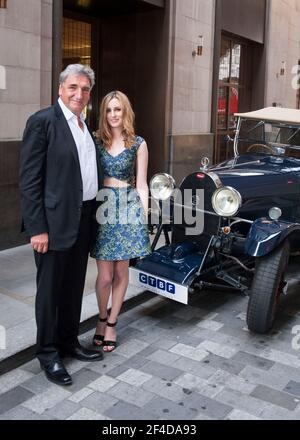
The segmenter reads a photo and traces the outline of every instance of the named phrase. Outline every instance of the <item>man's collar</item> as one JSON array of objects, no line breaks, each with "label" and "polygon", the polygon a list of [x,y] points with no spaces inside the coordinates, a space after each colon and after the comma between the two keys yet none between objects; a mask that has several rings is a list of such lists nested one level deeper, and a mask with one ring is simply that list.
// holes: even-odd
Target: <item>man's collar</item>
[{"label": "man's collar", "polygon": [[[68,121],[74,117],[74,115],[77,119],[77,115],[76,115],[65,105],[60,97],[58,99],[58,104],[59,104],[64,115],[67,121]],[[84,115],[82,112],[80,115],[80,118],[83,122],[85,119]]]}]

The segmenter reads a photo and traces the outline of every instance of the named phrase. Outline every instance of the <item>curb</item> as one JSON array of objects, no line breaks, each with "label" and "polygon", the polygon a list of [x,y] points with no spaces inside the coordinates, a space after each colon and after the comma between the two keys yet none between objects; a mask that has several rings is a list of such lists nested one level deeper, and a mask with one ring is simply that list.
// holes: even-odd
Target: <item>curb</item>
[{"label": "curb", "polygon": [[[35,344],[29,347],[16,353],[1,361],[0,362],[0,376],[34,359],[35,357]],[[156,295],[148,291],[145,291],[129,299],[124,301],[120,314],[124,313],[139,305],[144,303],[156,296]],[[79,332],[79,336],[89,331],[95,327],[98,319],[98,314],[85,320],[80,323]]]}]

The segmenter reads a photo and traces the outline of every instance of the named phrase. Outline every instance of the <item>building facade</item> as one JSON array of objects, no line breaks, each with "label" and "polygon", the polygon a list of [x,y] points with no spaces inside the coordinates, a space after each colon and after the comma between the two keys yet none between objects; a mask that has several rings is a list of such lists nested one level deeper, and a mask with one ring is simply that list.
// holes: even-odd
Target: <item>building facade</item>
[{"label": "building facade", "polygon": [[51,104],[57,99],[58,74],[66,64],[77,62],[91,65],[96,73],[96,84],[91,102],[87,110],[87,117],[92,129],[96,130],[101,97],[112,89],[119,89],[127,93],[135,109],[137,132],[147,139],[150,153],[149,176],[158,171],[170,172],[179,183],[183,176],[199,167],[201,156],[207,156],[214,162],[230,157],[232,147],[226,136],[234,133],[236,111],[246,111],[272,105],[299,108],[300,22],[300,0],[25,0],[0,0],[0,249],[17,245],[25,241],[20,232],[20,212],[18,186],[18,163],[21,138],[28,115]]}]

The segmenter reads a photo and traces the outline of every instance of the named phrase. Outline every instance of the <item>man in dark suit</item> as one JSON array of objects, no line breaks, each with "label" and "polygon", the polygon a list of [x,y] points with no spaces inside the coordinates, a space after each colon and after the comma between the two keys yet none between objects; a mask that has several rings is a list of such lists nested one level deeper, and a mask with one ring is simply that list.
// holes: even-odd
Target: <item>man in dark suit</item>
[{"label": "man in dark suit", "polygon": [[68,66],[60,75],[59,98],[55,105],[37,112],[28,119],[24,133],[20,159],[20,184],[22,211],[24,227],[33,248],[37,271],[36,317],[37,327],[37,356],[48,379],[60,385],[68,385],[73,382],[61,360],[62,356],[67,355],[85,361],[101,360],[103,356],[101,352],[84,348],[78,343],[78,334],[84,285],[89,251],[96,231],[95,213],[96,209],[96,194],[103,180],[94,142],[81,112],[89,102],[91,90],[94,84],[94,72],[87,66],[77,64]]}]

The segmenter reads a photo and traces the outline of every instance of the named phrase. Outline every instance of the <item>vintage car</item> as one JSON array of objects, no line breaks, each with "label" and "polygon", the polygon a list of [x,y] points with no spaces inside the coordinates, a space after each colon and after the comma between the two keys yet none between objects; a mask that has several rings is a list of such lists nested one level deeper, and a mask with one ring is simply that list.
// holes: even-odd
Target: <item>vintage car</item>
[{"label": "vintage car", "polygon": [[[151,228],[157,230],[152,246],[152,254],[135,262],[130,268],[130,281],[150,291],[187,304],[190,294],[202,289],[237,290],[249,296],[247,312],[247,325],[251,331],[262,333],[269,331],[273,324],[280,295],[287,290],[285,276],[290,254],[300,250],[300,110],[270,107],[247,113],[236,114],[237,121],[235,138],[233,142],[233,158],[208,168],[208,158],[201,159],[202,167],[186,177],[177,189],[173,177],[164,173],[153,176],[150,183],[151,199],[157,201],[157,209],[151,209],[152,219]],[[158,240],[163,232],[166,244],[156,250]]]}]

